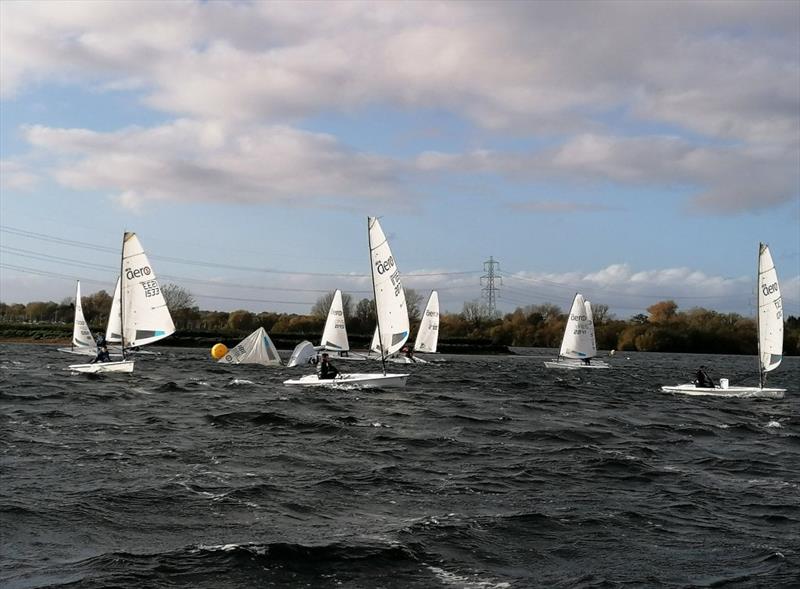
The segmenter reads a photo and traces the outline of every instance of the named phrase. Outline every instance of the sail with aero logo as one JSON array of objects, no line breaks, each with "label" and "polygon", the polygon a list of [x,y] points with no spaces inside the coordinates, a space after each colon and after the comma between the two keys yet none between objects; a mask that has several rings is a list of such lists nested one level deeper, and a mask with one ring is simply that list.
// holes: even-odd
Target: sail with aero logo
[{"label": "sail with aero logo", "polygon": [[347,334],[344,315],[344,310],[341,290],[336,289],[328,313],[320,345],[322,349],[330,351],[341,352],[346,352],[350,350]]},{"label": "sail with aero logo", "polygon": [[436,290],[432,291],[425,309],[418,331],[414,346],[414,351],[435,353],[437,351],[439,330],[439,305],[438,294]]},{"label": "sail with aero logo", "polygon": [[408,339],[410,326],[406,307],[405,294],[401,283],[400,274],[384,233],[377,218],[369,218],[369,238],[372,276],[373,280],[379,336],[379,344],[381,353],[384,358],[400,350]]},{"label": "sail with aero logo", "polygon": [[383,373],[342,373],[329,370],[330,364],[324,354],[320,368],[325,367],[319,374],[306,375],[298,379],[291,379],[284,381],[284,385],[312,387],[335,387],[339,386],[369,388],[404,387],[409,374],[387,374],[385,365],[387,356],[399,350],[407,341],[409,334],[409,321],[405,304],[405,297],[396,263],[377,218],[368,217],[368,240],[370,253],[371,269],[378,327],[377,332],[377,344],[373,342],[372,348],[377,347],[380,352],[383,369]]},{"label": "sail with aero logo", "polygon": [[171,335],[176,330],[154,271],[135,233],[126,232],[123,244],[121,281],[122,323],[123,348],[151,344]]},{"label": "sail with aero logo", "polygon": [[582,294],[576,293],[568,315],[565,330],[557,360],[546,361],[545,366],[549,368],[574,369],[593,368],[609,368],[608,363],[598,360],[593,360],[597,355],[593,315],[589,301],[586,301]]},{"label": "sail with aero logo", "polygon": [[747,398],[783,398],[786,389],[765,387],[766,374],[774,370],[781,364],[783,352],[783,342],[784,320],[781,294],[776,270],[768,245],[759,243],[758,264],[756,284],[757,292],[757,311],[759,386],[729,386],[728,378],[721,378],[715,383],[701,366],[696,374],[695,382],[677,385],[662,386],[661,390],[665,392],[685,394],[695,396],[709,396]]},{"label": "sail with aero logo", "polygon": [[758,329],[759,343],[760,379],[763,388],[764,373],[774,370],[780,365],[782,358],[784,325],[783,320],[782,298],[779,287],[777,273],[768,246],[762,243],[759,247],[758,298]]},{"label": "sail with aero logo", "polygon": [[559,355],[566,358],[580,359],[593,357],[596,352],[593,340],[593,327],[590,332],[591,320],[586,311],[585,298],[578,292],[574,298],[568,317]]},{"label": "sail with aero logo", "polygon": [[116,290],[112,306],[112,315],[109,319],[108,332],[113,339],[118,330],[123,360],[111,361],[107,356],[103,360],[99,354],[95,361],[85,364],[69,365],[68,370],[87,373],[129,373],[133,371],[134,361],[126,358],[129,349],[156,342],[174,333],[175,328],[155,273],[135,233],[124,232],[121,256],[121,270],[118,285],[118,297]]}]

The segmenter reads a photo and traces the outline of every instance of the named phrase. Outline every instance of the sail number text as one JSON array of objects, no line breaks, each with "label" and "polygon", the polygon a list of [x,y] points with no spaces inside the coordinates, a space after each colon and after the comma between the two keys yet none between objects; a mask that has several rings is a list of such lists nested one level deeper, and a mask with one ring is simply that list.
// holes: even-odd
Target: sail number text
[{"label": "sail number text", "polygon": [[149,280],[141,283],[145,293],[145,297],[150,297],[157,296],[160,292],[159,283],[155,280]]}]

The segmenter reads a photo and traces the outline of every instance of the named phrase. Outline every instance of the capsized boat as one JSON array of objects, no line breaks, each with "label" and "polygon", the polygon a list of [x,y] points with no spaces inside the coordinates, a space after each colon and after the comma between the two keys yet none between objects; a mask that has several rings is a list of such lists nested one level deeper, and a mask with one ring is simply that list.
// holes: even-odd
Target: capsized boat
[{"label": "capsized boat", "polygon": [[758,257],[757,286],[757,303],[758,355],[759,383],[758,387],[730,386],[728,379],[720,379],[719,384],[712,387],[699,387],[692,383],[660,387],[662,391],[692,395],[749,398],[782,398],[787,389],[765,387],[766,373],[776,369],[782,361],[784,321],[783,316],[782,301],[776,269],[768,245],[760,242]]},{"label": "capsized boat", "polygon": [[278,352],[274,344],[263,327],[259,327],[217,361],[219,364],[259,364],[267,366],[281,366],[281,360]]}]

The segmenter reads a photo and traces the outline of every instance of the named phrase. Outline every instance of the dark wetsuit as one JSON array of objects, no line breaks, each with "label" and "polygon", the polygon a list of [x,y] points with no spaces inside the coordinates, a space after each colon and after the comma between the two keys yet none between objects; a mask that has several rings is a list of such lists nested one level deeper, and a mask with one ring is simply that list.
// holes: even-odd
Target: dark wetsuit
[{"label": "dark wetsuit", "polygon": [[106,347],[103,346],[98,349],[97,357],[89,363],[103,362],[107,362],[111,361],[110,355]]},{"label": "dark wetsuit", "polygon": [[714,383],[712,379],[707,375],[703,368],[697,370],[695,377],[696,378],[695,383],[698,388],[714,388]]},{"label": "dark wetsuit", "polygon": [[338,370],[331,364],[327,358],[325,358],[320,361],[318,368],[319,379],[331,379],[335,378],[338,374]]}]

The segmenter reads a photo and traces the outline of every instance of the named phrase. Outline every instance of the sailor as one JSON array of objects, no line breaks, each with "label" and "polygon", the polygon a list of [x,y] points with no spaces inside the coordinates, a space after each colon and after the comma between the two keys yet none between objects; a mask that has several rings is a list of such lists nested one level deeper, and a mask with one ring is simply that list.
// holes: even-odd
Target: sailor
[{"label": "sailor", "polygon": [[98,352],[96,356],[90,363],[103,362],[110,362],[111,360],[110,355],[107,348],[105,344],[105,340],[103,338],[103,344],[100,346],[98,346]]},{"label": "sailor", "polygon": [[319,379],[332,379],[336,377],[339,373],[338,371],[329,360],[328,353],[323,353],[320,361],[317,368],[318,370],[318,375]]},{"label": "sailor", "polygon": [[413,353],[412,349],[407,346],[402,347],[402,351],[405,357],[412,363],[416,361],[414,357],[413,358]]},{"label": "sailor", "polygon": [[713,380],[709,377],[705,370],[705,366],[701,365],[696,372],[695,377],[695,383],[696,387],[701,388],[714,388],[714,384]]}]

